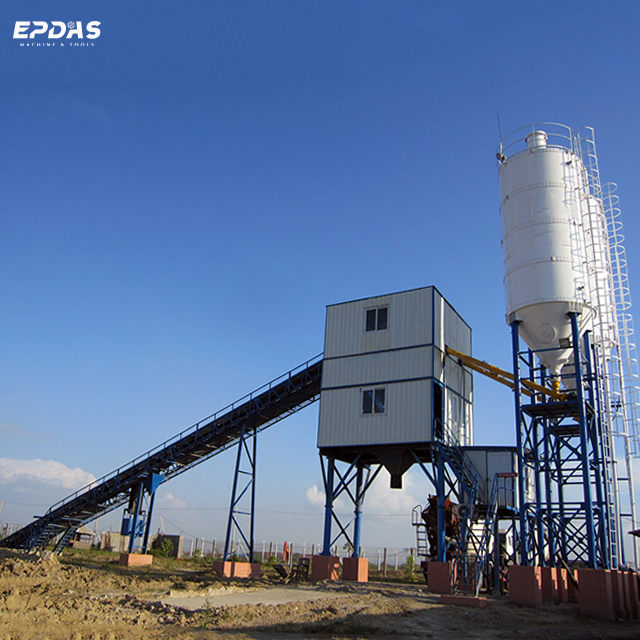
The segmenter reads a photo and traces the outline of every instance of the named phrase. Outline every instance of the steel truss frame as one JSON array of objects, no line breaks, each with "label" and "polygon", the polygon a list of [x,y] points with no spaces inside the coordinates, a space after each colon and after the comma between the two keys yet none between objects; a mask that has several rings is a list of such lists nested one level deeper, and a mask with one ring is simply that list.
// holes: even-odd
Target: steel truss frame
[{"label": "steel truss frame", "polygon": [[[321,454],[320,458],[325,494],[325,510],[323,544],[322,555],[331,555],[331,548],[343,535],[349,548],[352,552],[350,557],[360,557],[361,524],[362,508],[366,493],[382,468],[382,465],[372,465],[362,462],[363,453],[357,454],[354,461],[349,464],[345,463],[342,470],[338,464],[339,459]],[[354,516],[348,523],[344,524],[334,508],[335,501],[344,493],[354,507]],[[332,525],[334,521],[340,532],[332,539]],[[353,524],[353,534],[350,536],[348,529]]]},{"label": "steel truss frame", "polygon": [[[238,448],[225,542],[224,553],[224,561],[228,560],[231,554],[237,554],[234,548],[234,534],[237,530],[240,535],[243,548],[239,555],[244,555],[250,563],[254,561],[255,500],[257,451],[257,431],[248,432],[243,428],[238,444]],[[248,524],[243,530],[242,523],[248,520]],[[244,530],[248,529],[246,535]]]},{"label": "steel truss frame", "polygon": [[526,397],[523,392],[523,380],[532,380],[544,385],[548,382],[548,372],[537,361],[532,350],[520,350],[519,321],[512,322],[512,341],[515,385],[514,389],[517,439],[520,561],[521,565],[563,566],[581,562],[592,568],[617,568],[624,564],[623,552],[618,540],[619,530],[613,482],[613,461],[610,457],[599,414],[597,374],[592,365],[592,353],[588,332],[580,337],[576,313],[569,313],[572,329],[572,339],[573,373],[563,373],[562,377],[566,387],[575,390],[562,401],[552,400],[545,396]]}]

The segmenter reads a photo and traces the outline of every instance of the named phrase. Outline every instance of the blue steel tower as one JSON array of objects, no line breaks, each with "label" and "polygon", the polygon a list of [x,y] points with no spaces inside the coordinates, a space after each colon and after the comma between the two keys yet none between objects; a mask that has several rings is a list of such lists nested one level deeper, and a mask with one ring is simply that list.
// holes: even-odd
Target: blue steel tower
[{"label": "blue steel tower", "polygon": [[[624,527],[636,528],[631,456],[638,453],[638,399],[624,255],[619,236],[618,210],[611,189],[601,188],[592,129],[573,131],[564,126],[546,122],[519,129],[501,141],[498,151],[500,195],[508,323],[512,331],[518,459],[519,527],[520,563],[525,565],[562,566],[580,562],[594,568],[617,568],[637,559],[634,543],[633,558],[626,558],[623,540]],[[530,391],[525,381],[534,381],[548,389],[542,393]],[[620,474],[618,460],[624,463],[625,472]]]}]

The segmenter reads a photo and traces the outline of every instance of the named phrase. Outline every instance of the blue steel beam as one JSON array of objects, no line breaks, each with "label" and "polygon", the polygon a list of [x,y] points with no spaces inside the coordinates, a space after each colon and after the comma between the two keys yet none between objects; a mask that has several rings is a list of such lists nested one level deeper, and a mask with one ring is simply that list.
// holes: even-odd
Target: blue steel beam
[{"label": "blue steel beam", "polygon": [[71,527],[78,527],[117,508],[129,500],[131,487],[155,474],[161,474],[168,480],[181,474],[237,443],[244,427],[245,432],[259,432],[314,402],[319,398],[322,367],[322,353],[241,399],[217,413],[208,417],[151,450],[50,507],[45,515],[0,541],[0,547],[28,549],[43,548],[57,535]]}]

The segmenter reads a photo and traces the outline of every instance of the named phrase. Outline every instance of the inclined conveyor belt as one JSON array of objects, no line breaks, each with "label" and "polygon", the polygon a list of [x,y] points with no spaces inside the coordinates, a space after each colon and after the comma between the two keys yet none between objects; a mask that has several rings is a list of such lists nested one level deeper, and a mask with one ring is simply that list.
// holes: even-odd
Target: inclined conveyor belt
[{"label": "inclined conveyor belt", "polygon": [[29,549],[42,548],[51,540],[65,531],[73,530],[120,506],[129,500],[131,489],[153,474],[162,474],[166,480],[174,477],[236,444],[243,434],[258,432],[309,405],[320,397],[322,358],[321,354],[253,392],[219,412],[197,423],[174,437],[50,507],[45,515],[0,541],[0,547]]}]

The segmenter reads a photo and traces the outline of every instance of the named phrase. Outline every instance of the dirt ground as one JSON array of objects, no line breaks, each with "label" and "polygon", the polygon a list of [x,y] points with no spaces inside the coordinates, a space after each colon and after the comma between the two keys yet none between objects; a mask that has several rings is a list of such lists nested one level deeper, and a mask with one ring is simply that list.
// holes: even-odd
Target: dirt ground
[{"label": "dirt ground", "polygon": [[122,639],[239,640],[299,640],[303,638],[342,640],[374,640],[410,638],[457,639],[615,639],[640,638],[640,624],[622,621],[609,623],[579,615],[575,605],[550,606],[537,610],[512,606],[506,598],[490,599],[487,609],[475,609],[439,604],[438,597],[428,592],[424,584],[323,582],[283,588],[282,580],[268,571],[260,580],[218,580],[205,562],[179,562],[155,558],[152,567],[120,568],[116,555],[103,552],[68,552],[59,559],[43,559],[0,549],[0,640],[118,640]]}]

